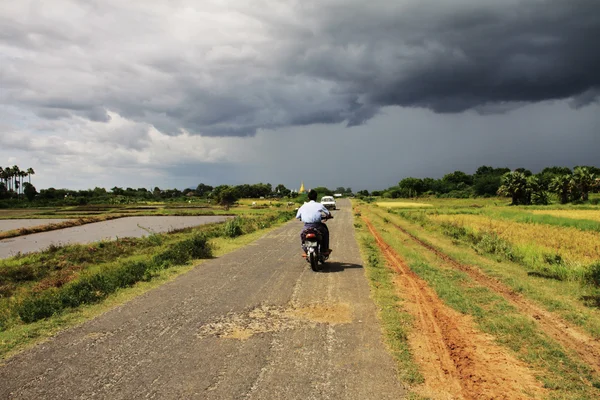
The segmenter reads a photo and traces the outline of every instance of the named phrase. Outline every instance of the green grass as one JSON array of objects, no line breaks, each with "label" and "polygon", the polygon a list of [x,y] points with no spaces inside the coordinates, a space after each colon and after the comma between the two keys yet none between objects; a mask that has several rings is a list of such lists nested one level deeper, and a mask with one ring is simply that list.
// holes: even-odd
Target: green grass
[{"label": "green grass", "polygon": [[497,343],[511,350],[513,354],[530,365],[537,372],[537,377],[547,388],[552,390],[552,398],[597,398],[600,394],[600,390],[590,385],[582,385],[582,379],[600,385],[588,367],[577,361],[576,356],[567,353],[556,343],[539,330],[529,318],[521,314],[510,304],[499,295],[475,282],[467,275],[455,269],[438,267],[439,260],[412,241],[403,239],[398,231],[383,229],[384,223],[381,218],[373,215],[372,221],[388,244],[405,258],[410,268],[430,285],[444,302],[454,309],[464,314],[471,315],[481,331],[493,335]]},{"label": "green grass", "polygon": [[367,231],[362,225],[358,230],[358,238],[365,267],[365,272],[371,288],[371,296],[378,308],[378,315],[381,321],[386,343],[398,366],[398,372],[400,380],[407,385],[414,385],[423,383],[423,377],[419,371],[418,365],[414,362],[407,336],[412,323],[413,317],[402,308],[402,300],[398,297],[397,288],[393,281],[394,274],[385,264],[372,236]]}]

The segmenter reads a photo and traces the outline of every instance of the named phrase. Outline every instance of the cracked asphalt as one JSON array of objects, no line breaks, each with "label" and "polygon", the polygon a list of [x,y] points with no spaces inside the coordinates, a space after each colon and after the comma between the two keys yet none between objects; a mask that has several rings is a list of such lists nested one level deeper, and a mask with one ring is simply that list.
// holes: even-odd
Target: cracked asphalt
[{"label": "cracked asphalt", "polygon": [[333,254],[324,272],[314,273],[300,256],[299,237],[300,223],[293,221],[267,234],[256,242],[222,257],[205,262],[174,280],[75,328],[62,332],[46,342],[13,357],[0,366],[0,399],[358,399],[401,399],[405,393],[397,378],[396,366],[382,341],[382,335],[355,238],[349,200],[341,200],[334,219],[329,222]]}]

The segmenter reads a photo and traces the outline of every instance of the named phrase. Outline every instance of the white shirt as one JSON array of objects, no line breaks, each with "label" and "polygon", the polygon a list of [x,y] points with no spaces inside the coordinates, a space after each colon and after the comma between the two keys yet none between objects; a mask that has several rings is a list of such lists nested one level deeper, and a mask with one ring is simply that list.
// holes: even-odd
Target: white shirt
[{"label": "white shirt", "polygon": [[328,215],[331,213],[320,203],[311,200],[310,202],[306,203],[300,207],[297,213],[296,218],[300,220],[305,223],[320,223],[322,219],[321,211]]}]

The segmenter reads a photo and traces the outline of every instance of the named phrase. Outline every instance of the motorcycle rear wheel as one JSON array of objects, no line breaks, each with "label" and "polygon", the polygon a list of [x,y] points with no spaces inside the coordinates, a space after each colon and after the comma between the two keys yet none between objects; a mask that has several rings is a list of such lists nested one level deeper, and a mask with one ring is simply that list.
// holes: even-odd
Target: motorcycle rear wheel
[{"label": "motorcycle rear wheel", "polygon": [[319,270],[318,259],[317,255],[315,252],[311,251],[310,253],[309,251],[309,257],[311,268],[315,272]]}]

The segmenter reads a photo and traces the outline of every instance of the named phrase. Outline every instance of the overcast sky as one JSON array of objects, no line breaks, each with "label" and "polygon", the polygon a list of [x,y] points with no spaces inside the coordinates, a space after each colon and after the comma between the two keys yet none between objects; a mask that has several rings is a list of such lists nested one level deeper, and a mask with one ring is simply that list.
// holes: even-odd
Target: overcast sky
[{"label": "overcast sky", "polygon": [[298,188],[301,180],[308,186],[349,186],[356,190],[386,188],[407,176],[438,177],[458,169],[472,174],[479,165],[540,168],[553,165],[600,165],[600,1],[596,0],[202,0],[147,0],[142,2],[115,0],[0,1],[0,165],[35,169],[32,181],[37,188],[149,187],[174,188],[194,187],[201,182],[213,185],[266,182]]}]

